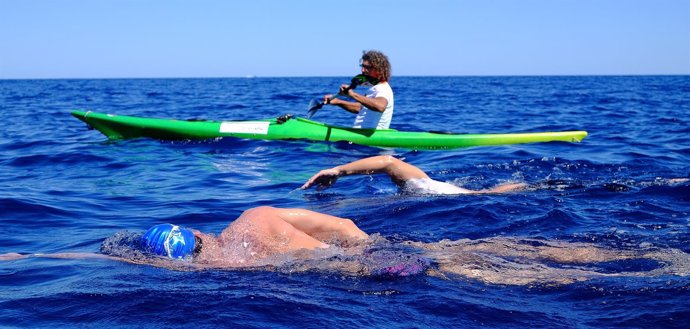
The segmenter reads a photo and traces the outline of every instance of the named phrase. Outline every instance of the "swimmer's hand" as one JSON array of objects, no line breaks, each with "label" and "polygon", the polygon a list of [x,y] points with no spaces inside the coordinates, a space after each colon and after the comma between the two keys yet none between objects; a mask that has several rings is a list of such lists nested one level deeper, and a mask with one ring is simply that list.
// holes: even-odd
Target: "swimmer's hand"
[{"label": "swimmer's hand", "polygon": [[13,253],[10,253],[0,254],[0,261],[5,261],[21,259],[27,258],[31,255],[27,255],[11,252]]},{"label": "swimmer's hand", "polygon": [[315,185],[317,186],[317,190],[321,190],[329,187],[335,183],[340,175],[341,175],[341,171],[335,168],[322,170],[313,176],[300,188],[303,189],[307,189]]}]

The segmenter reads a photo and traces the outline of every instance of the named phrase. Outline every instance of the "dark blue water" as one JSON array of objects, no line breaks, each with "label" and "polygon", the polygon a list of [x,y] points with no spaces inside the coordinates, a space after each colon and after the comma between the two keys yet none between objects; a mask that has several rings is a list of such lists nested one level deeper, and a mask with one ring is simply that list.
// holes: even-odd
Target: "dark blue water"
[{"label": "dark blue water", "polygon": [[[232,140],[197,142],[167,142],[145,139],[112,142],[68,114],[73,109],[166,118],[255,119],[305,113],[309,99],[332,91],[348,78],[301,78],[0,81],[0,253],[98,252],[102,240],[122,230],[139,232],[156,223],[171,222],[217,233],[245,209],[261,205],[306,208],[352,219],[366,232],[379,234],[393,241],[424,241],[513,237],[593,243],[604,248],[633,251],[642,247],[690,252],[690,184],[668,179],[690,177],[690,76],[605,77],[396,77],[392,82],[397,99],[392,129],[405,130],[441,130],[474,133],[568,130],[587,130],[590,135],[583,143],[549,143],[436,151],[386,150],[342,144]],[[496,284],[465,277],[442,278],[424,275],[399,278],[361,277],[330,271],[177,271],[105,260],[31,258],[0,262],[0,327],[172,327],[188,323],[201,327],[508,327],[686,327],[690,316],[690,277],[681,274],[594,277],[571,284]],[[418,196],[401,194],[385,176],[342,177],[333,188],[319,192],[294,190],[318,170],[376,154],[392,154],[418,166],[437,179],[480,189],[508,180],[524,181],[539,188],[522,193],[472,196]],[[342,110],[325,108],[314,119],[348,126],[354,118]],[[597,264],[609,273],[643,270],[655,264],[635,263]]]}]

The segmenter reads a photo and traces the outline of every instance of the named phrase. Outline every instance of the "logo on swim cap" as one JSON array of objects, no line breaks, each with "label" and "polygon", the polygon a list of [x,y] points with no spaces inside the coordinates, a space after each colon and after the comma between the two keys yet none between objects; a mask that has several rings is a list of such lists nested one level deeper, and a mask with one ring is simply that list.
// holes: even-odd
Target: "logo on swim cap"
[{"label": "logo on swim cap", "polygon": [[190,229],[184,228],[171,224],[160,224],[150,228],[142,237],[142,241],[147,251],[151,252],[155,254],[175,259],[180,259],[192,254],[195,248],[196,243],[194,234]]}]

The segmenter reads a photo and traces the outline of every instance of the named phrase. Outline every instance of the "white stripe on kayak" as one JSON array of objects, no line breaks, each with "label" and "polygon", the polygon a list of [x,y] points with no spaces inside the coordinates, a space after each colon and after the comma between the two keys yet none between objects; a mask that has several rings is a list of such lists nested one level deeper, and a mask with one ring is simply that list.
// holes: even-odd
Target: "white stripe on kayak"
[{"label": "white stripe on kayak", "polygon": [[256,134],[260,134],[264,135],[268,134],[269,122],[221,122],[219,133],[237,133]]}]

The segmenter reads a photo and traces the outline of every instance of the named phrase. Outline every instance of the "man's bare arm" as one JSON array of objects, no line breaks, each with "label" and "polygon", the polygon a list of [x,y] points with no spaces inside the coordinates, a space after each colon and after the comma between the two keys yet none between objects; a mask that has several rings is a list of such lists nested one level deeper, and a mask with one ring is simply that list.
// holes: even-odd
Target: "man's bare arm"
[{"label": "man's bare arm", "polygon": [[429,178],[427,174],[420,169],[403,161],[391,156],[375,156],[351,162],[347,164],[323,170],[311,177],[301,188],[306,189],[315,185],[325,188],[335,183],[338,177],[356,174],[367,174],[384,173],[388,174],[392,181],[401,187],[407,180],[419,178]]}]

